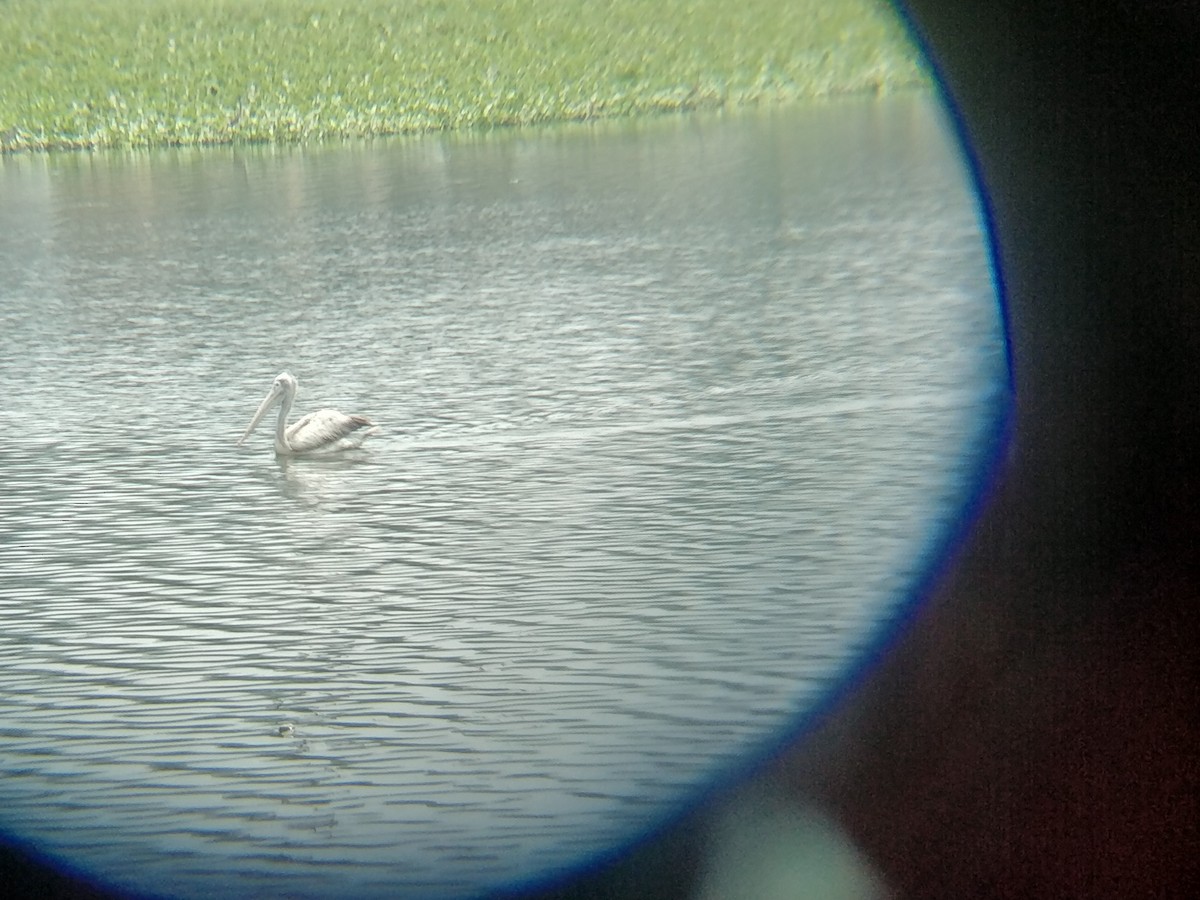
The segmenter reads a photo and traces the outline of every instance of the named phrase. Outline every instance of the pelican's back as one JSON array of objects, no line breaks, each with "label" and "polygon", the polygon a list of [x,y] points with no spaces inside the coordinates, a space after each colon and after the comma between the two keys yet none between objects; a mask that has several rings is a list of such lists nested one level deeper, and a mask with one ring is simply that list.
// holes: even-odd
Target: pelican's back
[{"label": "pelican's back", "polygon": [[322,409],[303,417],[288,427],[286,434],[292,453],[302,453],[342,449],[358,446],[366,438],[378,430],[374,422],[362,415],[349,415],[334,409]]}]

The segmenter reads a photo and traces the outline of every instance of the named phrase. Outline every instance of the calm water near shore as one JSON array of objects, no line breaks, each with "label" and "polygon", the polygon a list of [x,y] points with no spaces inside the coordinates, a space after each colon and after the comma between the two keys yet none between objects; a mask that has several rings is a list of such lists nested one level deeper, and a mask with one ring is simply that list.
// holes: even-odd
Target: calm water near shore
[{"label": "calm water near shore", "polygon": [[[977,206],[958,154],[928,97],[900,97],[736,114],[285,149],[264,147],[0,158],[0,477],[0,828],[112,884],[175,896],[464,896],[576,864],[637,835],[774,742],[848,672],[928,567],[972,489],[1007,394],[1003,339]],[[276,460],[268,427],[234,445],[275,375],[286,368],[301,381],[295,416],[327,405],[373,417],[383,432],[343,458]]]}]

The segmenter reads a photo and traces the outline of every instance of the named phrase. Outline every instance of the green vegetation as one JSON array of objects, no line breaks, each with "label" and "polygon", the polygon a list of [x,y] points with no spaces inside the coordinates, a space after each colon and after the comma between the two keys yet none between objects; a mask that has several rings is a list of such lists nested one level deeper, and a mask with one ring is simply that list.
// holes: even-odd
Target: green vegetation
[{"label": "green vegetation", "polygon": [[927,82],[919,57],[885,0],[395,0],[75,0],[0,0],[0,148],[7,150],[302,140],[605,117],[818,97],[840,93],[895,90]]}]

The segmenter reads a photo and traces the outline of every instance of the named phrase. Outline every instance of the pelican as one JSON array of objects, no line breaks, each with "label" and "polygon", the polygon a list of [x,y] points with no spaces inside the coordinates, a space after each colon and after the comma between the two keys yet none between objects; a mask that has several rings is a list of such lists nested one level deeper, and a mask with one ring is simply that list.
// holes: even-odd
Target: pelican
[{"label": "pelican", "polygon": [[237,444],[241,445],[275,404],[280,406],[275,436],[276,454],[286,456],[356,448],[369,436],[379,430],[371,420],[359,415],[349,415],[335,409],[322,409],[305,416],[289,426],[287,419],[297,392],[298,380],[287,371],[276,376],[271,389],[259,407]]}]

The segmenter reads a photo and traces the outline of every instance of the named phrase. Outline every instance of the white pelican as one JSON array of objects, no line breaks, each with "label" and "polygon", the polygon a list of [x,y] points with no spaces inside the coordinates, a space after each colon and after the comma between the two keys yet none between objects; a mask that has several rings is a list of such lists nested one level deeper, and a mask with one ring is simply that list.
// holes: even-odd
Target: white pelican
[{"label": "white pelican", "polygon": [[240,446],[254,430],[272,406],[279,402],[280,408],[275,437],[275,449],[277,454],[286,456],[355,448],[379,429],[371,420],[359,415],[349,415],[335,409],[322,409],[303,417],[288,427],[287,419],[297,392],[298,382],[290,373],[284,372],[276,377],[270,391],[257,410],[243,435],[236,443]]}]

